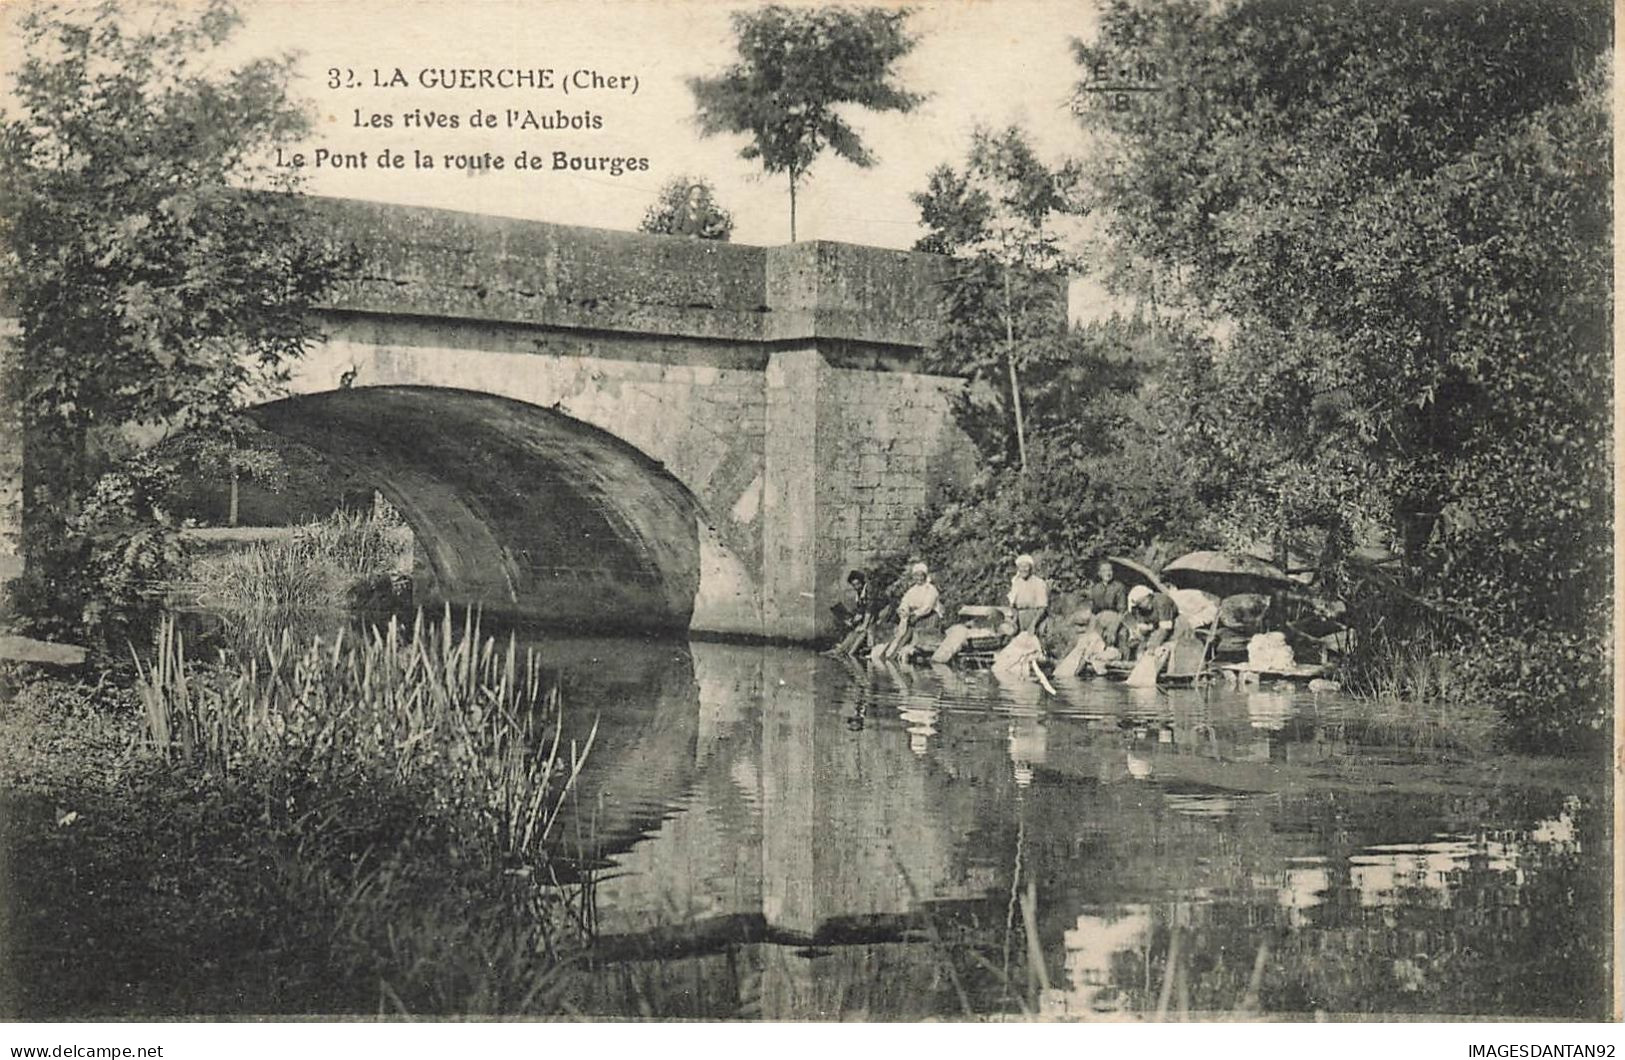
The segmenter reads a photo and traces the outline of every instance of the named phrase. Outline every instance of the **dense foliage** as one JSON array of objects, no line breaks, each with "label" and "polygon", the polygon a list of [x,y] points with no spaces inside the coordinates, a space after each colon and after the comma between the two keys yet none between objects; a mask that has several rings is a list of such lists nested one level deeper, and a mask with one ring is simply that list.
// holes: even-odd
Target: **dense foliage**
[{"label": "dense foliage", "polygon": [[[0,116],[0,194],[5,200],[3,283],[21,324],[8,385],[24,416],[27,455],[24,542],[29,574],[17,589],[18,609],[36,631],[117,642],[179,554],[164,501],[180,465],[147,449],[151,436],[184,428],[224,442],[247,429],[235,412],[249,398],[276,386],[316,332],[308,310],[341,265],[307,221],[291,174],[269,166],[268,149],[297,140],[306,129],[305,114],[288,100],[289,58],[261,59],[227,70],[206,62],[240,23],[228,0],[215,0],[192,11],[130,20],[112,3],[77,12],[41,7],[20,19],[24,61],[15,74],[15,110]],[[242,470],[213,453],[227,474]]]},{"label": "dense foliage", "polygon": [[[1023,386],[1028,408],[1029,466],[1025,474],[1014,463],[991,457],[986,471],[967,487],[944,498],[920,523],[913,545],[938,573],[938,581],[958,604],[1002,598],[1014,557],[1022,551],[1035,554],[1044,575],[1058,591],[1074,590],[1092,580],[1096,560],[1103,555],[1121,555],[1156,563],[1202,544],[1207,511],[1202,484],[1165,456],[1165,432],[1183,413],[1155,383],[1173,344],[1167,333],[1141,320],[1113,319],[1060,333],[1025,347]],[[1008,430],[985,430],[976,403],[967,401],[960,420],[973,434],[1005,443]],[[950,347],[936,352],[945,359],[953,353]]]},{"label": "dense foliage", "polygon": [[808,9],[772,5],[731,15],[739,59],[717,76],[689,79],[702,135],[741,134],[751,137],[740,157],[759,161],[766,173],[787,175],[790,199],[790,239],[796,240],[796,189],[813,163],[827,149],[854,165],[870,167],[876,160],[841,111],[847,107],[907,113],[923,99],[895,84],[893,67],[917,43],[905,30],[909,9],[825,7]]},{"label": "dense foliage", "polygon": [[1550,744],[1606,722],[1611,558],[1611,144],[1608,73],[1611,21],[1606,6],[1581,0],[1413,5],[1385,3],[1243,3],[1214,8],[1182,2],[1108,4],[1099,42],[1076,46],[1085,81],[1096,69],[1152,68],[1168,75],[1162,91],[1138,95],[1132,106],[1080,108],[1101,147],[1089,176],[1121,261],[1148,263],[1165,284],[1159,295],[1195,318],[1229,322],[1228,340],[1182,359],[1175,377],[1190,412],[1169,440],[1202,474],[1223,485],[1214,522],[1229,542],[1275,541],[1278,549],[1333,565],[1358,542],[1387,544],[1402,555],[1404,588],[1432,604],[1486,691],[1495,689],[1522,736]]},{"label": "dense foliage", "polygon": [[254,630],[286,623],[317,626],[340,622],[353,611],[386,611],[410,600],[411,533],[397,511],[380,496],[370,512],[333,511],[325,518],[288,528],[277,536],[249,543],[229,542],[212,551],[195,548],[174,587],[176,597],[224,619],[227,630],[254,639]]},{"label": "dense foliage", "polygon": [[[942,300],[944,326],[924,360],[931,370],[967,376],[970,384],[958,399],[957,418],[987,460],[987,474],[928,514],[915,545],[939,573],[939,582],[962,603],[999,598],[1013,556],[1024,551],[1038,555],[1046,577],[1059,587],[1076,587],[1090,579],[1097,556],[1168,548],[1192,540],[1200,514],[1191,482],[1158,454],[1164,420],[1175,415],[1147,384],[1176,346],[1168,331],[1142,319],[1116,319],[1079,328],[1068,328],[1065,274],[1080,265],[1074,253],[1076,216],[1080,209],[1080,168],[1073,162],[1046,165],[1020,128],[976,129],[963,167],[942,166],[932,172],[926,190],[913,196],[927,231],[915,248],[954,257]],[[1022,432],[1017,431],[1016,407],[1022,411]]]},{"label": "dense foliage", "polygon": [[[1318,569],[1325,587],[1348,595],[1375,646],[1420,637],[1449,657],[1456,693],[1496,698],[1517,739],[1548,748],[1593,740],[1607,723],[1611,619],[1611,156],[1608,9],[1585,0],[1439,4],[1117,1],[1105,4],[1098,40],[1077,45],[1079,118],[1090,137],[1083,184],[1101,243],[1090,256],[1112,286],[1152,306],[1161,355],[1128,390],[1053,339],[1053,356],[1026,355],[1023,362],[1041,471],[1026,485],[994,472],[978,497],[993,513],[981,530],[1014,549],[1056,546],[1059,566],[1077,565],[1076,548],[1150,546],[1159,539],[1265,550],[1290,566]],[[952,252],[975,227],[975,204],[935,177],[922,214],[940,250]],[[986,355],[952,326],[938,364],[977,377]],[[1123,71],[1140,72],[1158,90],[1119,95],[1090,91]],[[1380,548],[1398,554],[1398,568],[1373,576],[1350,560]],[[1045,413],[1039,395],[1053,385],[1066,396]],[[954,539],[955,523],[939,520],[933,531]]]}]

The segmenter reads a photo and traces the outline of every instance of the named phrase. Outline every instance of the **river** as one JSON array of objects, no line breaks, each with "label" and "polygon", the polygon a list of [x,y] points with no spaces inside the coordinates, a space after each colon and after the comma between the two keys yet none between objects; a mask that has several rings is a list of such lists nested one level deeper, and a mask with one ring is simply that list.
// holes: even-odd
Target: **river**
[{"label": "river", "polygon": [[1359,1013],[1602,1018],[1608,997],[1609,805],[1604,766],[1496,753],[1485,738],[1489,715],[1439,717],[1283,687],[1139,690],[1097,679],[1058,683],[1057,695],[983,672],[853,665],[798,649],[735,644],[549,639],[537,647],[562,684],[571,728],[600,727],[571,818],[568,843],[591,879],[596,941],[568,999],[578,1013],[668,1017],[783,1019],[907,1019],[1025,1014],[1085,1019],[1346,1016]]}]

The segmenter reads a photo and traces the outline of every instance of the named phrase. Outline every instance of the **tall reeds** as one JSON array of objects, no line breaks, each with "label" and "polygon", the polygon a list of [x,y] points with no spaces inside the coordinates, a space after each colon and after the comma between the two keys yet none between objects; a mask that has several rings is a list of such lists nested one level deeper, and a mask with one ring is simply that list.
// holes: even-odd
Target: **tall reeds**
[{"label": "tall reeds", "polygon": [[393,619],[361,636],[342,631],[328,641],[317,635],[301,642],[287,626],[265,635],[258,649],[203,665],[188,661],[184,638],[171,618],[162,622],[150,665],[137,658],[137,687],[144,710],[146,736],[155,751],[224,779],[250,766],[318,785],[359,775],[427,792],[430,811],[482,829],[507,857],[529,861],[541,854],[596,736],[596,724],[581,743],[566,740],[557,690],[543,691],[535,653],[482,636],[472,614],[456,624],[448,608],[441,622],[427,621],[420,610],[409,630]]},{"label": "tall reeds", "polygon": [[1424,628],[1414,629],[1403,635],[1394,635],[1380,625],[1359,639],[1359,647],[1346,671],[1346,686],[1351,693],[1369,699],[1393,702],[1456,701],[1467,697],[1468,689],[1456,671],[1454,654],[1438,634]]},{"label": "tall reeds", "polygon": [[335,511],[325,518],[293,528],[285,537],[198,557],[192,563],[185,587],[200,607],[248,625],[269,626],[289,616],[341,613],[349,609],[351,592],[360,584],[401,572],[409,557],[409,532],[391,507],[378,505],[370,512]]},{"label": "tall reeds", "polygon": [[1397,630],[1379,619],[1363,632],[1341,670],[1344,691],[1363,705],[1357,713],[1346,716],[1359,722],[1363,741],[1438,750],[1445,747],[1484,750],[1493,740],[1496,704],[1475,689],[1459,647],[1439,630],[1417,621]]}]

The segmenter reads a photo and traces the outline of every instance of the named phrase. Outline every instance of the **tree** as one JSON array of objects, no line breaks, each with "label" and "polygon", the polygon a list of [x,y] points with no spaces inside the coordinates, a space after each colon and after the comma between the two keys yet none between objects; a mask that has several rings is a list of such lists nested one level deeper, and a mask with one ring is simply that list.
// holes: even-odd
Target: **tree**
[{"label": "tree", "polygon": [[184,429],[229,437],[241,405],[276,388],[317,331],[309,309],[345,263],[305,214],[294,176],[269,164],[269,148],[295,142],[307,129],[306,115],[287,97],[292,57],[254,60],[230,71],[211,69],[206,54],[224,44],[241,20],[229,0],[213,0],[186,14],[166,8],[155,25],[147,8],[138,26],[112,2],[78,13],[38,7],[20,20],[24,61],[15,74],[15,112],[0,114],[0,196],[5,200],[3,280],[21,321],[8,381],[9,396],[23,410],[26,447],[23,547],[27,573],[16,591],[16,605],[35,630],[112,641],[153,598],[177,555],[175,528],[163,500],[176,468],[134,437]]},{"label": "tree", "polygon": [[1210,6],[1187,0],[1107,3],[1096,43],[1077,43],[1081,102],[1098,70],[1154,71],[1159,90],[1079,112],[1097,147],[1089,184],[1132,287],[1155,269],[1164,294],[1192,319],[1226,320],[1229,339],[1177,368],[1190,412],[1168,433],[1168,444],[1203,453],[1225,488],[1223,520],[1236,543],[1266,540],[1335,562],[1361,539],[1387,541],[1404,553],[1412,592],[1452,616],[1468,662],[1488,675],[1522,736],[1546,742],[1600,726],[1606,717],[1606,679],[1596,662],[1606,650],[1609,602],[1611,177],[1607,61],[1612,26],[1607,5],[1586,0],[1398,5],[1376,0],[1285,5],[1267,0]]},{"label": "tree", "polygon": [[1198,340],[1137,320],[1114,318],[1053,334],[1024,346],[1023,387],[1028,399],[1029,472],[991,462],[986,472],[921,519],[912,546],[942,573],[940,581],[975,599],[995,598],[1008,571],[989,557],[1021,548],[1040,553],[1045,575],[1058,592],[1091,580],[1096,560],[1105,553],[1143,556],[1149,547],[1172,554],[1203,545],[1208,512],[1203,477],[1169,452],[1164,436],[1181,412],[1170,390],[1158,385],[1168,360]]},{"label": "tree", "polygon": [[734,223],[731,213],[717,204],[714,189],[710,181],[679,174],[663,184],[655,200],[647,209],[638,230],[649,233],[685,235],[697,238],[727,242],[730,238]]},{"label": "tree", "polygon": [[[1019,463],[1024,472],[1029,464],[1019,368],[1023,345],[1055,336],[1065,327],[1065,278],[1074,261],[1065,248],[1063,226],[1076,209],[1077,166],[1069,161],[1053,169],[1043,165],[1021,129],[1013,126],[999,132],[977,127],[963,172],[941,165],[930,176],[927,191],[912,195],[928,233],[917,242],[916,250],[948,254],[958,259],[946,302],[947,326],[938,359],[957,363],[937,365],[970,375],[974,383],[993,374],[990,355],[996,344],[1005,380]],[[989,332],[989,321],[998,321],[997,337]]]},{"label": "tree", "polygon": [[799,183],[825,148],[859,167],[873,166],[876,160],[839,110],[847,105],[875,111],[909,112],[924,99],[893,84],[894,64],[911,51],[917,41],[904,31],[909,9],[825,7],[801,10],[774,5],[731,16],[739,59],[716,77],[689,79],[701,135],[742,134],[751,137],[740,157],[759,161],[767,174],[787,174],[790,199],[790,239],[796,240],[796,196]]},{"label": "tree", "polygon": [[954,256],[944,288],[943,329],[924,357],[927,369],[969,378],[956,410],[959,421],[988,460],[988,472],[924,517],[911,544],[953,585],[979,599],[995,594],[1004,571],[987,560],[1017,543],[1043,553],[1046,576],[1058,590],[1088,582],[1101,555],[1198,545],[1208,512],[1201,496],[1203,480],[1168,452],[1164,434],[1180,415],[1160,381],[1175,351],[1201,342],[1181,329],[1116,318],[1080,327],[1067,326],[1067,278],[1076,261],[1080,166],[1073,162],[1045,166],[1018,127],[997,131],[977,129],[963,168],[939,167],[915,198],[926,232],[914,249]]},{"label": "tree", "polygon": [[166,510],[177,513],[192,499],[200,485],[225,481],[227,486],[225,511],[207,513],[211,522],[233,527],[239,524],[242,483],[248,482],[273,490],[281,488],[288,480],[288,469],[272,437],[247,416],[236,416],[215,431],[187,431],[165,442],[166,450],[155,455],[177,470],[186,481],[177,483],[167,496]]}]

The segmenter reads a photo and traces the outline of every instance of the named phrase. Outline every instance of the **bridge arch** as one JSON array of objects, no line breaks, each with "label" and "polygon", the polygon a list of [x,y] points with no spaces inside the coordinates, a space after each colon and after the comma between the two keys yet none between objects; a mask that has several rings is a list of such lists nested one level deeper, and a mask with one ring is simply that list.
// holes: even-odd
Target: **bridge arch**
[{"label": "bridge arch", "polygon": [[661,464],[617,436],[558,411],[499,395],[450,387],[385,385],[302,394],[258,406],[252,413],[263,429],[303,444],[370,480],[397,506],[413,528],[432,578],[428,596],[457,603],[473,603],[533,619],[581,626],[658,629],[760,629],[760,592],[745,565],[724,546],[702,502]]},{"label": "bridge arch", "polygon": [[[379,203],[313,198],[309,203],[336,243],[354,252],[357,270],[331,291],[312,316],[322,335],[289,369],[287,404],[271,403],[261,415],[354,467],[361,463],[419,526],[439,593],[563,619],[677,626],[708,632],[809,640],[830,633],[849,569],[873,566],[905,545],[916,520],[941,488],[976,472],[976,451],[953,420],[953,401],[964,380],[923,372],[920,354],[935,340],[946,259],[823,241],[765,248],[559,225]],[[13,410],[0,406],[0,583],[20,566],[6,554],[24,516],[23,464],[27,440]],[[541,495],[554,496],[595,530],[543,541]],[[454,454],[445,431],[480,440],[471,450],[496,454],[482,464]],[[496,464],[542,469],[504,491]],[[515,420],[517,435],[503,439],[485,425],[486,413]],[[436,437],[440,457],[389,461]],[[0,293],[0,338],[18,325]],[[561,599],[580,605],[586,615],[560,613]],[[576,563],[576,591],[560,583]]]}]

